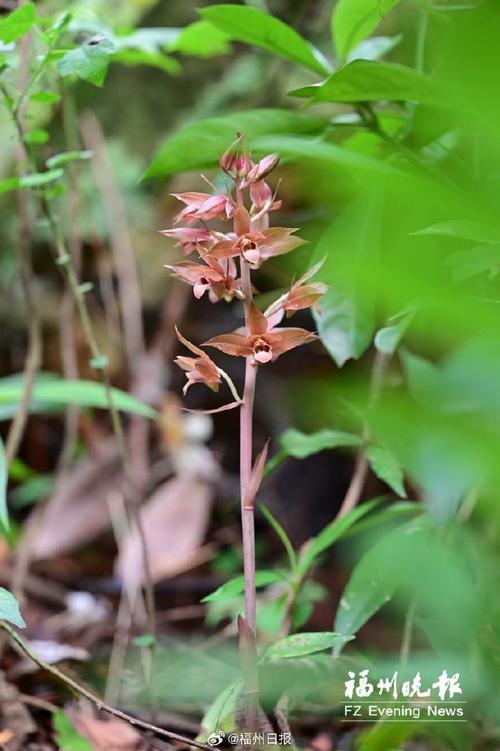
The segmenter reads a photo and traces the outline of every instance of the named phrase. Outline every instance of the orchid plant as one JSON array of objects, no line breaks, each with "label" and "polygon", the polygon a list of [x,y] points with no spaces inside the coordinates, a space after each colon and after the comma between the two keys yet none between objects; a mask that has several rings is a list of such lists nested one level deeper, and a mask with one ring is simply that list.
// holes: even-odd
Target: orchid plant
[{"label": "orchid plant", "polygon": [[[299,310],[316,306],[328,287],[320,282],[309,282],[322,264],[317,264],[299,279],[263,313],[253,300],[252,272],[269,259],[289,252],[306,242],[295,235],[297,228],[270,227],[270,213],[282,207],[265,179],[278,163],[277,155],[271,154],[254,163],[245,147],[243,135],[239,136],[221,158],[220,165],[228,179],[225,191],[219,190],[205,179],[214,192],[189,192],[173,195],[185,205],[173,221],[175,225],[182,223],[187,225],[164,230],[162,234],[176,239],[186,256],[197,255],[196,260],[186,260],[168,267],[175,276],[193,287],[194,296],[199,299],[206,293],[212,302],[242,300],[246,325],[236,331],[215,336],[202,344],[233,356],[245,358],[245,377],[243,398],[239,396],[231,379],[204,351],[187,340],[176,330],[179,340],[195,357],[178,356],[174,362],[187,373],[184,395],[192,384],[203,383],[216,392],[224,378],[235,400],[214,411],[240,407],[240,482],[245,592],[245,617],[238,620],[245,689],[245,719],[247,729],[256,727],[258,714],[258,690],[256,652],[255,548],[254,535],[254,503],[261,481],[267,453],[267,443],[252,467],[252,418],[257,370],[295,347],[314,341],[318,336],[302,328],[279,326],[284,317],[289,317]],[[225,232],[210,228],[208,222],[213,220],[230,223],[231,229]]]}]

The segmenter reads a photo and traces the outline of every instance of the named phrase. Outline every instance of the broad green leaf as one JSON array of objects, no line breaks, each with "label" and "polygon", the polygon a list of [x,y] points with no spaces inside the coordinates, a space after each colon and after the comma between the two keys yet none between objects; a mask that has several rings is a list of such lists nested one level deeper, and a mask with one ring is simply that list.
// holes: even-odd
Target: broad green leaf
[{"label": "broad green leaf", "polygon": [[269,134],[278,135],[292,133],[318,133],[326,126],[324,120],[301,113],[276,109],[256,109],[200,121],[190,124],[170,137],[156,155],[144,176],[146,178],[155,177],[216,166],[220,157],[227,147],[235,140],[237,132],[243,132],[251,145],[254,138]]},{"label": "broad green leaf", "polygon": [[20,612],[19,603],[12,593],[0,586],[0,620],[6,621],[20,628],[25,628],[26,624]]},{"label": "broad green leaf", "polygon": [[412,234],[415,235],[431,235],[452,237],[469,240],[480,243],[492,244],[496,244],[500,243],[500,230],[496,227],[478,222],[462,220],[454,220],[437,223],[422,229]]},{"label": "broad green leaf", "polygon": [[184,28],[174,42],[169,46],[169,50],[188,55],[204,58],[227,54],[231,51],[230,41],[231,37],[219,28],[208,21],[202,20],[193,23]]},{"label": "broad green leaf", "polygon": [[0,521],[4,526],[8,526],[7,492],[8,476],[8,470],[4,444],[0,436]]},{"label": "broad green leaf", "polygon": [[[244,592],[245,586],[244,576],[241,575],[230,580],[221,586],[216,590],[203,598],[202,602],[216,602],[229,599],[239,595]],[[284,575],[276,571],[266,571],[257,571],[255,579],[256,586],[266,586],[278,582],[282,582],[285,580]]]},{"label": "broad green leaf", "polygon": [[92,158],[92,151],[68,151],[66,152],[62,152],[47,159],[46,163],[48,168],[60,167],[70,162],[77,161],[88,160]]},{"label": "broad green leaf", "polygon": [[454,282],[460,282],[479,274],[488,273],[490,280],[497,276],[500,269],[500,244],[496,245],[490,244],[482,244],[466,250],[459,251],[453,254],[446,259],[446,265],[450,267],[452,271],[452,278]]},{"label": "broad green leaf", "polygon": [[42,173],[36,173],[10,178],[0,181],[0,193],[10,191],[22,189],[28,189],[42,187],[61,178],[64,173],[62,169],[52,169]]},{"label": "broad green leaf", "polygon": [[383,447],[372,444],[366,448],[366,456],[374,473],[384,482],[388,485],[402,498],[406,498],[407,496],[404,486],[404,475],[400,465],[392,452]]},{"label": "broad green leaf", "polygon": [[373,271],[379,264],[381,207],[377,196],[366,194],[357,198],[331,226],[320,240],[315,252],[316,259],[328,256],[321,272],[323,281],[329,285],[329,290],[321,299],[321,314],[313,313],[321,340],[339,367],[343,366],[347,360],[359,358],[372,342],[375,326],[374,306],[377,294],[377,281]]},{"label": "broad green leaf", "polygon": [[253,8],[245,7],[229,4],[223,4],[204,8],[199,11],[203,17],[238,41],[253,45],[298,64],[320,75],[328,74],[331,68],[320,52],[296,32],[293,28],[276,18]]},{"label": "broad green leaf", "polygon": [[280,439],[281,445],[288,455],[301,459],[324,450],[344,446],[359,446],[363,442],[361,437],[355,434],[340,431],[330,430],[322,430],[312,434],[307,434],[295,429],[289,429],[282,434]]},{"label": "broad green leaf", "polygon": [[7,44],[15,41],[29,32],[36,20],[36,9],[34,3],[27,2],[0,20],[0,40]]},{"label": "broad green leaf", "polygon": [[116,50],[114,45],[108,38],[97,35],[86,41],[80,46],[66,53],[58,62],[58,68],[59,74],[63,77],[74,75],[96,86],[101,86],[104,82],[108,68],[111,54]]},{"label": "broad green leaf", "polygon": [[363,503],[363,504],[353,509],[347,514],[338,519],[334,520],[321,531],[318,536],[312,538],[304,548],[299,560],[298,571],[302,578],[314,562],[316,558],[340,539],[355,525],[358,520],[364,516],[377,505],[377,500]]},{"label": "broad green leaf", "polygon": [[[104,386],[98,382],[79,380],[65,380],[57,378],[45,379],[37,378],[32,390],[30,412],[42,413],[58,407],[70,404],[74,404],[84,407],[107,408],[108,403]],[[14,412],[22,397],[23,389],[22,378],[15,379],[9,378],[0,379],[0,413],[4,420],[8,414],[8,408]],[[153,409],[125,392],[112,388],[111,393],[115,406],[119,410],[155,419],[157,414]]]},{"label": "broad green leaf", "polygon": [[343,167],[363,179],[365,175],[402,177],[403,173],[391,165],[379,159],[371,158],[333,143],[321,141],[315,138],[302,137],[270,135],[256,138],[252,142],[252,146],[256,151],[264,153],[275,152],[281,155],[302,160],[308,164],[312,162],[317,162],[322,165],[329,164],[335,167]]},{"label": "broad green leaf", "polygon": [[419,722],[409,720],[397,723],[389,722],[384,722],[378,723],[371,727],[360,735],[358,745],[359,751],[385,751],[404,748],[408,739],[414,734],[418,733],[420,729]]},{"label": "broad green leaf", "polygon": [[270,659],[275,658],[279,659],[301,657],[343,645],[354,637],[347,635],[343,635],[332,632],[311,632],[309,633],[298,633],[284,638],[272,645],[266,650],[265,659]]},{"label": "broad green leaf", "polygon": [[421,529],[421,520],[414,520],[386,534],[367,551],[356,565],[342,595],[334,623],[334,630],[341,634],[354,634],[385,604],[390,600],[403,574],[402,565],[405,555],[405,549],[410,550],[409,542]]},{"label": "broad green leaf", "polygon": [[430,104],[439,104],[442,100],[442,91],[436,82],[412,69],[395,63],[366,60],[355,60],[336,71],[321,84],[306,87],[289,92],[289,95],[309,98],[314,102],[352,102],[386,100],[391,101],[415,101]]},{"label": "broad green leaf", "polygon": [[332,34],[337,54],[340,59],[345,59],[351,50],[370,35],[373,30],[377,27],[384,17],[394,6],[398,4],[399,0],[338,0],[334,8],[332,19]]},{"label": "broad green leaf", "polygon": [[70,719],[61,709],[52,714],[55,733],[55,738],[61,751],[91,751],[92,748],[90,744],[83,736],[78,733]]}]

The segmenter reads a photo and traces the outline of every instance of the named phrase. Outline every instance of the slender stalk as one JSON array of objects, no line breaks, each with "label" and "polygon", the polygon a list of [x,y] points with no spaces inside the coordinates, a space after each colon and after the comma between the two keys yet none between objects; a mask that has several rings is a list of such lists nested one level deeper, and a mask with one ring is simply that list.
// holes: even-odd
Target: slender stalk
[{"label": "slender stalk", "polygon": [[[245,618],[249,633],[245,637],[240,631],[240,645],[244,675],[245,719],[247,731],[258,730],[258,677],[256,653],[256,609],[254,508],[246,505],[245,501],[252,470],[253,414],[257,368],[250,356],[246,359],[243,401],[240,411],[240,479],[241,513],[245,591]],[[243,291],[245,295],[245,319],[247,324],[248,314],[252,297],[252,291],[249,265],[241,258],[241,275]]]},{"label": "slender stalk", "polygon": [[85,698],[96,706],[98,710],[104,711],[113,716],[122,719],[131,725],[153,733],[160,736],[202,749],[211,749],[207,745],[141,720],[111,706],[73,679],[65,674],[57,668],[49,664],[36,655],[18,633],[10,625],[0,620],[0,627],[21,650],[31,660],[42,669],[63,683],[75,693]]}]

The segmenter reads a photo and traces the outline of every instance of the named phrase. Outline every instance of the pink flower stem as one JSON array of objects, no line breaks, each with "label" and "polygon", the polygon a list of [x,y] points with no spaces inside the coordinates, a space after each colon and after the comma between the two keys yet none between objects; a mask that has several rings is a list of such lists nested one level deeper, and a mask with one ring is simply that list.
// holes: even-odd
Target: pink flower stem
[{"label": "pink flower stem", "polygon": [[[253,408],[257,367],[249,356],[246,361],[243,401],[240,411],[240,479],[243,555],[245,588],[245,621],[251,636],[252,643],[240,633],[240,648],[242,652],[242,661],[244,672],[244,690],[246,731],[258,730],[258,678],[255,641],[256,635],[256,608],[254,508],[246,506],[245,499],[252,471],[252,454]],[[245,312],[247,317],[252,294],[249,265],[242,258],[241,263],[241,276],[243,289],[245,296]]]}]

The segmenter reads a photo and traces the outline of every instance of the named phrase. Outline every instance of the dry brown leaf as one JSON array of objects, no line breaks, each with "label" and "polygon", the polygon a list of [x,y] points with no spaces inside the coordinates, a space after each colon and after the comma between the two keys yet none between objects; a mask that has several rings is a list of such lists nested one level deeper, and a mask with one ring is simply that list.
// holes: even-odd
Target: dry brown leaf
[{"label": "dry brown leaf", "polygon": [[88,740],[94,751],[137,751],[145,747],[142,737],[138,731],[126,722],[118,718],[110,717],[109,719],[99,718],[76,708],[73,708],[67,711],[77,732]]},{"label": "dry brown leaf", "polygon": [[[210,521],[211,501],[211,492],[207,484],[202,481],[189,476],[177,476],[162,484],[141,508],[141,515],[147,546],[152,577],[155,582],[175,575],[187,569],[199,560],[198,555]],[[124,540],[116,564],[116,572],[128,586],[132,587],[143,579],[142,551],[137,534],[134,529]]]},{"label": "dry brown leaf", "polygon": [[31,554],[34,560],[46,559],[75,550],[92,540],[110,526],[110,520],[107,499],[110,493],[118,491],[123,476],[119,454],[114,444],[106,444],[98,458],[89,456],[84,458],[71,468],[61,479],[48,503],[45,513],[32,517],[31,523],[36,525],[36,534],[32,535]]}]

